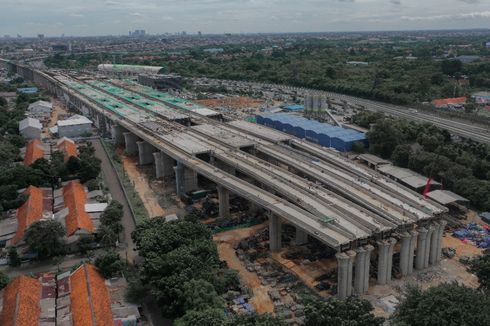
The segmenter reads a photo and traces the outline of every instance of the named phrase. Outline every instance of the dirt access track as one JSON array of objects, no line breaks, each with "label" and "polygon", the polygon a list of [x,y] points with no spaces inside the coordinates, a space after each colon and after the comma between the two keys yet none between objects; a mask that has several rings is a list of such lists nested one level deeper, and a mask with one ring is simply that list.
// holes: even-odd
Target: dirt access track
[{"label": "dirt access track", "polygon": [[257,274],[248,271],[245,266],[236,255],[234,247],[238,243],[243,239],[250,237],[258,231],[264,228],[267,224],[262,224],[247,228],[228,231],[216,234],[213,239],[217,244],[220,259],[225,261],[230,269],[237,270],[242,281],[248,288],[252,290],[253,294],[250,302],[254,307],[258,314],[270,313],[274,313],[274,305],[268,294],[270,287],[262,285]]}]

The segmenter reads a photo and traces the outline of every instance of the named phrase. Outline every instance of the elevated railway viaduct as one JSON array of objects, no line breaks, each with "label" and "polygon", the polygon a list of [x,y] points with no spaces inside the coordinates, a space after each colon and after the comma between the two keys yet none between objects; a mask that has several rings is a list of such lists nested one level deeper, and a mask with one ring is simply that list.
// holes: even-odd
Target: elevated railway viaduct
[{"label": "elevated railway viaduct", "polygon": [[154,164],[157,177],[175,177],[178,194],[199,188],[199,178],[204,178],[216,184],[219,196],[220,216],[229,216],[229,198],[231,193],[248,200],[252,206],[265,210],[269,217],[269,234],[271,251],[281,249],[281,223],[288,223],[296,228],[296,244],[308,242],[308,236],[314,237],[335,250],[338,263],[338,296],[343,299],[354,293],[363,294],[369,289],[371,260],[377,259],[376,279],[378,283],[385,284],[391,280],[394,253],[400,255],[400,270],[403,276],[412,273],[414,268],[421,270],[440,261],[442,238],[445,222],[442,218],[447,208],[423,199],[420,195],[353,162],[332,151],[270,129],[241,121],[227,121],[202,113],[192,104],[128,81],[112,80],[96,80],[91,77],[79,79],[60,73],[43,72],[24,66],[3,62],[20,75],[55,94],[69,107],[91,118],[102,135],[112,138],[116,144],[124,146],[127,152],[138,156],[140,164]]}]

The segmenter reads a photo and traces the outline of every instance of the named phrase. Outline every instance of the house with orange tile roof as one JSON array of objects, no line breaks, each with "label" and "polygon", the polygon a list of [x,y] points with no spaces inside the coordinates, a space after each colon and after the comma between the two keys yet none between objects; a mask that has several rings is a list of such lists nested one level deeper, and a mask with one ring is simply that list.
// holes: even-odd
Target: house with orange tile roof
[{"label": "house with orange tile roof", "polygon": [[23,195],[27,196],[27,198],[23,205],[18,208],[15,214],[15,217],[5,219],[0,222],[0,242],[8,246],[14,245],[16,246],[22,244],[26,230],[28,229],[31,224],[41,220],[53,218],[52,209],[52,191],[48,188],[39,188],[34,186],[30,186],[21,192]]},{"label": "house with orange tile roof", "polygon": [[75,270],[56,275],[55,273],[39,273],[33,278],[22,275],[12,280],[0,293],[0,326],[93,326],[136,325],[141,326],[138,306],[125,302],[124,293],[128,282],[123,278],[116,278],[109,280],[105,280],[96,267],[90,264],[83,264]]},{"label": "house with orange tile roof", "polygon": [[96,267],[90,264],[84,264],[71,273],[68,272],[58,275],[57,280],[58,305],[57,306],[57,324],[71,326],[89,326],[96,325],[105,326],[122,325],[124,320],[128,324],[136,324],[140,316],[139,312],[136,306],[127,304],[119,297],[113,298],[113,293],[112,280],[105,280]]},{"label": "house with orange tile roof", "polygon": [[40,325],[41,313],[41,307],[40,303],[42,291],[42,286],[39,280],[22,275],[16,278],[7,285],[5,289],[3,289],[0,297],[2,301],[0,305],[0,325],[5,326],[35,326]]},{"label": "house with orange tile roof", "polygon": [[25,149],[25,153],[23,163],[25,166],[29,166],[33,164],[36,160],[43,158],[44,158],[46,149],[42,142],[38,139],[34,139],[30,141],[29,141]]},{"label": "house with orange tile roof", "polygon": [[459,106],[466,104],[467,98],[465,97],[457,97],[459,98],[455,98],[437,99],[433,100],[432,103],[436,108],[447,108]]},{"label": "house with orange tile roof", "polygon": [[87,194],[84,186],[76,179],[65,184],[61,190],[63,205],[63,209],[57,213],[55,218],[60,220],[65,227],[67,237],[78,235],[91,234],[95,232],[95,227],[90,216],[86,211],[85,207],[87,200]]},{"label": "house with orange tile roof", "polygon": [[72,156],[77,157],[78,155],[77,146],[74,141],[66,137],[64,137],[58,141],[56,145],[57,149],[60,151],[64,154],[64,161],[66,162]]}]

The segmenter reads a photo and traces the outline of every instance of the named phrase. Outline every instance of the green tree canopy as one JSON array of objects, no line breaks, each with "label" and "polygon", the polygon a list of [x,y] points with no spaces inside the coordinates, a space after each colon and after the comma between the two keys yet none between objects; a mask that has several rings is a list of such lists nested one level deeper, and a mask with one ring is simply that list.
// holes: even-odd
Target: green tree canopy
[{"label": "green tree canopy", "polygon": [[0,272],[0,290],[4,288],[8,285],[9,281],[9,277],[4,273],[1,270]]},{"label": "green tree canopy", "polygon": [[124,263],[121,259],[119,254],[115,250],[110,250],[105,252],[100,256],[97,257],[95,261],[95,266],[98,267],[101,272],[105,278],[110,278],[115,276],[119,274],[123,271],[124,267]]},{"label": "green tree canopy", "polygon": [[478,278],[482,289],[488,292],[490,291],[490,249],[486,249],[481,256],[477,257],[470,261],[470,268],[471,272],[475,274]]},{"label": "green tree canopy", "polygon": [[63,226],[58,222],[53,220],[47,220],[43,221],[39,221],[32,224],[27,230],[25,236],[25,240],[31,250],[37,253],[40,259],[44,259],[56,256],[62,254],[64,251],[63,237],[65,233]]},{"label": "green tree canopy", "polygon": [[381,326],[384,322],[385,319],[373,316],[373,306],[366,300],[351,298],[344,300],[339,300],[335,298],[331,298],[326,301],[317,300],[313,300],[307,303],[305,309],[306,321],[305,326],[328,326],[332,325],[345,326]]},{"label": "green tree canopy", "polygon": [[405,298],[401,301],[391,319],[392,324],[398,326],[403,326],[408,325],[412,326],[443,325],[462,325],[473,326],[490,325],[490,302],[489,297],[476,290],[455,284],[442,284],[424,291],[419,288],[414,286],[408,287],[405,294]]}]

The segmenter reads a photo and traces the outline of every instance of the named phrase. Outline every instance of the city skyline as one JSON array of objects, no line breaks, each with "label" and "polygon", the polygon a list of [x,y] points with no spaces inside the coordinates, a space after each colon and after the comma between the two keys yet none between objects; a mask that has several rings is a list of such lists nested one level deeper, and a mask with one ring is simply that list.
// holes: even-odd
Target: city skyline
[{"label": "city skyline", "polygon": [[230,0],[140,1],[108,0],[103,1],[87,0],[80,4],[57,0],[4,0],[3,9],[0,13],[0,35],[13,35],[34,36],[40,33],[50,37],[63,35],[72,36],[127,35],[129,30],[143,29],[152,34],[173,33],[183,31],[194,34],[200,31],[206,34],[233,33],[325,32],[352,31],[376,31],[438,29],[460,29],[483,28],[490,26],[490,5],[482,0],[434,0],[429,2],[417,0],[307,0],[299,2],[288,0],[248,0],[242,1]]}]

